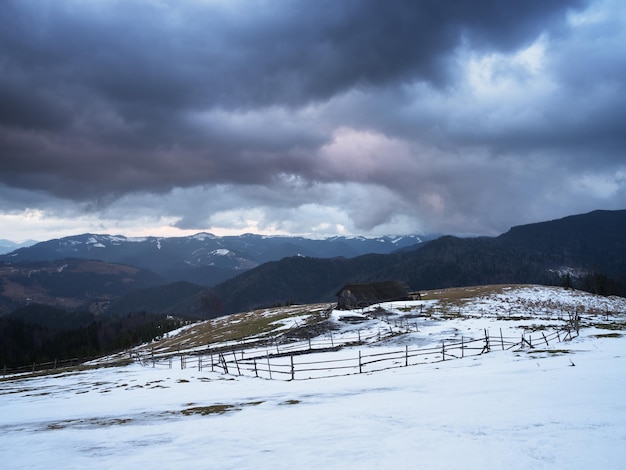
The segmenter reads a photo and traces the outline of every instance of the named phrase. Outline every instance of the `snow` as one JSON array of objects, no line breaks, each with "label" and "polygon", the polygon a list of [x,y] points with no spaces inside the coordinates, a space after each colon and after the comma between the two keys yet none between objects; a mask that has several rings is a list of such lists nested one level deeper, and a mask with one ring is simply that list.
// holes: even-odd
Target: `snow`
[{"label": "snow", "polygon": [[231,253],[228,249],[218,249],[211,252],[212,255],[222,256],[226,256]]},{"label": "snow", "polygon": [[[324,379],[286,381],[227,375],[173,363],[137,364],[37,377],[11,378],[0,383],[0,431],[3,437],[0,456],[3,468],[159,468],[280,469],[307,468],[398,468],[623,469],[626,452],[626,402],[621,398],[626,384],[626,337],[620,329],[602,329],[589,323],[594,318],[620,326],[626,321],[625,299],[609,299],[563,290],[529,287],[470,298],[454,318],[436,317],[442,302],[430,301],[383,305],[393,318],[415,309],[434,311],[433,316],[414,318],[419,330],[381,342],[334,352],[336,358],[354,355],[357,349],[375,351],[395,348],[407,341],[438,342],[452,332],[467,334],[483,328],[517,330],[530,321],[549,327],[560,325],[559,308],[585,306],[580,337],[537,349],[494,351],[487,354],[446,361]],[[373,332],[382,320],[369,319],[365,325],[346,325],[334,335],[350,334],[356,327]],[[277,324],[278,328],[306,323],[307,317],[292,306],[293,317]],[[525,305],[530,306],[524,318],[504,318],[501,313]],[[553,311],[540,308],[540,302],[554,301]],[[329,320],[339,325],[341,312],[332,312]],[[195,327],[191,324],[169,335],[181,334]],[[612,310],[603,317],[595,308]]]},{"label": "snow", "polygon": [[208,239],[209,240],[213,240],[218,238],[220,238],[210,233],[203,232],[195,234],[189,237],[189,239],[204,241]]},{"label": "snow", "polygon": [[115,237],[117,241],[121,242],[140,243],[146,242],[148,239],[148,237],[130,237],[118,236],[116,237]]}]

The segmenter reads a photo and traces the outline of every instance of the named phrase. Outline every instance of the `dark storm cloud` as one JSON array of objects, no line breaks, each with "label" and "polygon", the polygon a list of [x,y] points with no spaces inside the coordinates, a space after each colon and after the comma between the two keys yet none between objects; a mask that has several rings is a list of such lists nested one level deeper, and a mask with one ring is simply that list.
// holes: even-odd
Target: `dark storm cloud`
[{"label": "dark storm cloud", "polygon": [[[182,169],[188,163],[208,181],[231,178],[241,153],[258,141],[223,142],[207,138],[184,122],[186,113],[220,108],[237,110],[280,105],[297,106],[325,99],[355,87],[379,86],[415,79],[441,83],[446,77],[446,59],[462,41],[475,41],[482,47],[507,50],[532,39],[567,8],[581,3],[573,1],[532,1],[505,5],[496,0],[478,2],[402,1],[390,2],[365,1],[180,3],[176,2],[40,2],[16,1],[3,4],[1,42],[2,85],[0,91],[4,175],[12,175],[7,184],[30,185],[57,192],[48,180],[59,178],[77,189],[87,180],[96,192],[107,192],[109,183],[112,189],[153,188],[199,183]],[[136,181],[116,181],[112,173],[128,170],[130,176],[136,170]],[[286,161],[269,161],[268,171],[274,171]],[[180,170],[174,171],[167,159],[176,159]],[[38,166],[47,177],[31,176]],[[251,172],[265,178],[260,167]]]},{"label": "dark storm cloud", "polygon": [[[567,16],[594,3],[582,0],[472,1],[409,0],[231,1],[16,1],[5,1],[0,12],[0,182],[4,200],[11,198],[9,188],[29,189],[80,202],[94,202],[96,209],[128,194],[167,194],[173,217],[178,203],[171,197],[174,188],[190,188],[189,199],[202,198],[203,189],[215,186],[227,209],[263,207],[281,214],[311,201],[346,210],[357,229],[369,230],[394,218],[393,208],[406,217],[412,212],[458,226],[500,228],[513,208],[540,206],[557,171],[561,171],[563,194],[582,173],[599,166],[614,186],[623,160],[626,62],[614,48],[623,43],[623,17],[574,29]],[[546,41],[545,82],[526,66],[507,59],[542,38]],[[182,207],[177,215],[184,227],[205,224],[208,216]],[[346,183],[371,185],[370,191],[350,186],[347,195],[331,195],[325,186]],[[470,88],[468,74],[484,72],[490,72],[483,90]],[[466,64],[493,55],[491,61],[471,72]],[[205,207],[208,214],[220,210],[214,200]],[[494,193],[503,203],[492,210]],[[497,88],[512,81],[514,91]],[[559,199],[555,211],[568,209]],[[528,191],[538,196],[528,203]]]}]

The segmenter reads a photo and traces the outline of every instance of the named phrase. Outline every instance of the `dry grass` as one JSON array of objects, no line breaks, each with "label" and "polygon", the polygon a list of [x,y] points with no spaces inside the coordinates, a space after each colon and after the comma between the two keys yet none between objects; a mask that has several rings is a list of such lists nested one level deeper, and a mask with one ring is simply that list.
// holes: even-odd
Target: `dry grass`
[{"label": "dry grass", "polygon": [[214,343],[235,342],[254,337],[262,341],[278,328],[289,323],[291,318],[310,314],[306,324],[316,323],[323,320],[322,312],[330,305],[326,303],[268,309],[263,309],[226,316],[192,325],[182,332],[171,338],[163,338],[153,343],[143,346],[144,350],[153,348],[161,353],[173,353],[181,349],[185,349],[209,346]]},{"label": "dry grass", "polygon": [[219,415],[224,414],[231,411],[237,411],[241,410],[244,406],[256,406],[265,402],[261,401],[253,401],[255,402],[250,402],[233,405],[234,404],[218,404],[206,406],[196,406],[188,408],[181,410],[181,413],[186,416],[199,415],[205,416],[208,415]]},{"label": "dry grass", "polygon": [[477,297],[481,296],[485,296],[503,293],[507,289],[529,287],[529,285],[502,284],[500,285],[487,285],[441,289],[426,291],[421,291],[422,300],[437,300],[451,304],[463,305],[466,301],[473,300]]},{"label": "dry grass", "polygon": [[425,306],[421,311],[421,315],[432,316],[436,316],[441,319],[446,320],[455,319],[461,317],[467,318],[468,314],[462,314],[461,311],[465,304],[480,297],[501,294],[506,290],[527,287],[526,285],[501,284],[503,285],[487,285],[464,287],[458,287],[425,291],[421,291],[421,299],[426,301],[431,300],[436,300],[437,304]]},{"label": "dry grass", "polygon": [[593,337],[598,338],[618,338],[622,337],[622,334],[618,333],[607,333],[605,334],[599,334],[593,335]]}]

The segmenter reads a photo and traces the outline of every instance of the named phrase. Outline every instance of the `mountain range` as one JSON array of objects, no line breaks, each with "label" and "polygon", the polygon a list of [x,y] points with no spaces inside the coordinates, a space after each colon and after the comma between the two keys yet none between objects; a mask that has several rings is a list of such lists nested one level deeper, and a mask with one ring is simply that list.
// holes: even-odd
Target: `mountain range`
[{"label": "mountain range", "polygon": [[95,234],[84,234],[46,241],[0,256],[0,261],[9,263],[55,261],[68,258],[91,259],[112,263],[124,264],[150,270],[169,282],[186,281],[208,286],[214,285],[264,263],[292,256],[302,256],[320,258],[330,258],[339,256],[353,257],[369,253],[384,254],[421,243],[429,237],[407,236],[370,238],[338,236],[320,239],[311,239],[300,237],[249,235],[219,237],[206,232],[187,237],[146,237],[140,238]]},{"label": "mountain range", "polygon": [[556,220],[515,227],[497,237],[464,238],[445,236],[430,240],[417,237],[386,237],[375,239],[338,237],[316,240],[294,237],[267,237],[256,235],[243,235],[239,237],[217,237],[207,234],[176,238],[129,238],[117,236],[88,234],[47,241],[0,256],[0,315],[34,301],[65,308],[82,308],[97,314],[126,314],[140,311],[205,318],[267,306],[336,300],[335,293],[346,283],[395,279],[403,282],[412,290],[503,283],[528,283],[571,286],[602,294],[626,295],[626,210],[614,211],[597,211]]},{"label": "mountain range", "polygon": [[8,240],[4,239],[0,239],[0,255],[14,251],[20,248],[31,246],[37,243],[36,241],[32,240],[28,240],[24,242],[18,243]]},{"label": "mountain range", "polygon": [[385,255],[370,254],[348,259],[343,258],[327,259],[288,258],[262,265],[215,287],[212,294],[221,300],[227,313],[280,303],[304,303],[336,300],[335,293],[347,282],[370,282],[391,279],[402,281],[412,290],[504,283],[529,283],[551,285],[568,285],[601,294],[617,294],[626,296],[626,210],[616,211],[598,211],[547,222],[518,226],[497,237],[460,238],[444,236],[416,247]]}]

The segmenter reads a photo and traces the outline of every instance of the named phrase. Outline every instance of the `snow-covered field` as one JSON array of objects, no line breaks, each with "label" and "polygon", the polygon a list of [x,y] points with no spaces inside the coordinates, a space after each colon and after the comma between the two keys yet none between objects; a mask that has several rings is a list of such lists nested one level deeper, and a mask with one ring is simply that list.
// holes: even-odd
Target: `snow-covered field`
[{"label": "snow-covered field", "polygon": [[[37,377],[21,377],[0,382],[0,467],[9,469],[32,468],[191,468],[240,469],[347,468],[370,469],[393,468],[621,469],[626,466],[626,335],[626,299],[608,299],[560,289],[526,287],[476,294],[444,309],[441,298],[384,307],[395,316],[408,315],[417,328],[384,340],[327,354],[352,355],[361,347],[369,352],[411,343],[427,344],[488,329],[512,331],[557,327],[573,309],[582,314],[580,337],[536,348],[497,350],[479,356],[325,379],[285,381],[226,375],[206,369],[171,367],[161,362],[144,366],[138,364]],[[335,335],[380,329],[377,319],[344,326]],[[340,312],[333,312],[330,320],[339,323]]]}]

